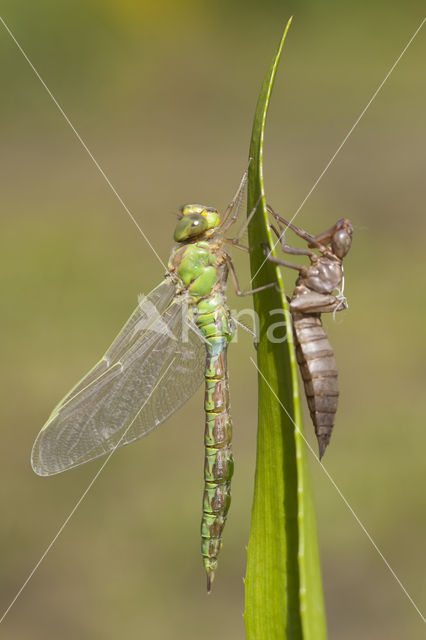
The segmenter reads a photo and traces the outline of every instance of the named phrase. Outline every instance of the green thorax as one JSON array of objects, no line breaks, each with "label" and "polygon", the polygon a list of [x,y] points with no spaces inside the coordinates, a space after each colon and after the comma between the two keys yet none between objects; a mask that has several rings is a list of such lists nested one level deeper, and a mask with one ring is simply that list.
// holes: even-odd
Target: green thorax
[{"label": "green thorax", "polygon": [[175,271],[181,281],[184,288],[195,298],[199,298],[211,295],[214,285],[219,281],[219,272],[222,261],[218,257],[218,250],[212,247],[209,242],[200,240],[201,241],[186,244],[177,247],[172,254],[169,264],[169,268]]},{"label": "green thorax", "polygon": [[215,244],[201,240],[179,246],[174,249],[169,262],[169,269],[175,272],[181,283],[181,287],[187,290],[191,297],[194,304],[193,317],[203,336],[208,342],[207,351],[212,354],[220,353],[226,343],[232,339],[233,333],[233,325],[227,308],[224,287],[227,269],[222,250]]}]

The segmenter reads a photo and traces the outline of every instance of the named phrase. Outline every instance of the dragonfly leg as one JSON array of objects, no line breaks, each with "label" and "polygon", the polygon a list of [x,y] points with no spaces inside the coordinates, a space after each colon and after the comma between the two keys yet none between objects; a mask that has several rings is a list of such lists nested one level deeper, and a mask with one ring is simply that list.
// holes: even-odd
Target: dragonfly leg
[{"label": "dragonfly leg", "polygon": [[[250,223],[256,212],[262,196],[259,196],[259,197],[255,205],[248,216],[246,220],[239,231],[237,235],[232,241],[233,243],[237,244],[247,229]],[[232,222],[228,225],[231,226],[235,221],[237,216],[236,216],[232,218]]]},{"label": "dragonfly leg", "polygon": [[304,271],[306,268],[305,266],[283,260],[273,256],[269,247],[266,243],[262,243],[262,244],[266,258],[271,262],[278,265],[283,266],[297,270],[300,272]]},{"label": "dragonfly leg", "polygon": [[242,291],[239,285],[238,279],[235,270],[234,266],[230,257],[227,257],[227,262],[230,274],[234,285],[235,291],[238,296],[242,296],[251,295],[267,289],[272,287],[279,288],[276,282],[269,283],[253,289],[246,291]]},{"label": "dragonfly leg", "polygon": [[[247,229],[252,219],[256,212],[262,196],[259,196],[258,200],[250,213],[247,217],[245,222],[239,231],[236,237],[231,239],[224,239],[227,243],[248,253],[250,252],[250,248],[244,245],[240,244],[240,240],[243,235]],[[236,216],[231,220],[233,221],[228,225],[230,226],[235,222]]]},{"label": "dragonfly leg", "polygon": [[[238,208],[241,201],[243,192],[247,182],[248,176],[248,168],[244,173],[239,186],[233,198],[227,207],[221,221],[216,230],[222,233],[228,229],[235,221],[238,215]],[[229,220],[228,219],[231,214],[236,207],[236,210],[233,214]]]},{"label": "dragonfly leg", "polygon": [[256,333],[243,323],[238,320],[234,317],[232,315],[232,320],[235,324],[239,326],[252,336],[254,339],[254,340],[255,345],[257,341],[258,341]]},{"label": "dragonfly leg", "polygon": [[303,239],[307,242],[309,247],[316,248],[322,250],[326,250],[320,239],[321,235],[317,237],[313,236],[307,232],[293,224],[292,222],[288,221],[281,216],[276,213],[270,205],[267,205],[268,212],[272,215],[279,225],[281,229],[283,224],[286,228],[290,228],[297,235]]},{"label": "dragonfly leg", "polygon": [[294,269],[300,271],[298,272],[302,271],[303,267],[294,263],[289,262],[275,257],[271,255],[267,257],[269,261],[280,266],[285,266],[285,267]]},{"label": "dragonfly leg", "polygon": [[317,255],[314,252],[308,249],[303,249],[295,247],[286,243],[285,238],[285,229],[279,223],[279,232],[272,224],[271,227],[279,239],[282,250],[286,253],[294,255],[306,255],[310,257]]},{"label": "dragonfly leg", "polygon": [[225,237],[224,242],[247,253],[250,253],[250,248],[246,246],[239,243],[236,239],[226,238]]}]

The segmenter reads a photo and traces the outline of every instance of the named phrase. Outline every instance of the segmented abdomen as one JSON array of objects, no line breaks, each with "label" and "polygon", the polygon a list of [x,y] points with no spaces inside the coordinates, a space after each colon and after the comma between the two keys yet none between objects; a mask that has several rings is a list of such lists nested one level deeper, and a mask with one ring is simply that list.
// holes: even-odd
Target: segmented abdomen
[{"label": "segmented abdomen", "polygon": [[292,317],[296,346],[296,354],[304,384],[307,399],[319,446],[319,455],[321,459],[330,441],[337,409],[339,392],[337,367],[332,348],[322,325],[320,314],[302,314],[294,313]]},{"label": "segmented abdomen", "polygon": [[227,371],[227,346],[232,333],[229,324],[226,307],[220,306],[208,313],[199,314],[196,320],[197,325],[205,337],[207,354],[205,376],[206,380],[205,401],[204,405],[206,414],[203,510],[201,526],[201,547],[204,565],[207,573],[207,587],[209,592],[217,565],[217,557],[222,545],[222,534],[231,500],[230,488],[234,465],[231,448],[232,428],[229,400],[229,389]]}]

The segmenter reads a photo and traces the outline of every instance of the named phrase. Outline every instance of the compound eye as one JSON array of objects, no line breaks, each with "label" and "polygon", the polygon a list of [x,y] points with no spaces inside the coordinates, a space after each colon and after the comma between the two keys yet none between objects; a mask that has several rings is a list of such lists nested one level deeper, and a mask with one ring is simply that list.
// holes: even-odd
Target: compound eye
[{"label": "compound eye", "polygon": [[343,258],[348,252],[351,246],[352,239],[350,234],[344,229],[342,229],[333,234],[332,245],[332,249],[334,254],[340,258]]},{"label": "compound eye", "polygon": [[194,229],[204,225],[202,224],[205,222],[205,218],[201,215],[197,214],[192,214],[190,217],[192,218],[191,227],[192,228]]},{"label": "compound eye", "polygon": [[190,214],[184,215],[175,228],[174,238],[176,242],[183,242],[203,234],[207,229],[208,223],[205,217],[200,214],[194,213]]}]

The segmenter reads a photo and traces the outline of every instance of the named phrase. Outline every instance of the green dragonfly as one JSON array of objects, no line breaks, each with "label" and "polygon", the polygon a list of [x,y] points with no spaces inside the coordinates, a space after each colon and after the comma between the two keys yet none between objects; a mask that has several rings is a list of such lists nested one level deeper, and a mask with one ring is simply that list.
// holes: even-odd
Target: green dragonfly
[{"label": "green dragonfly", "polygon": [[235,239],[225,238],[224,234],[236,220],[247,178],[246,172],[233,199],[222,218],[216,209],[196,204],[183,206],[174,234],[175,246],[171,254],[164,281],[147,296],[140,299],[137,307],[104,356],[74,388],[56,406],[34,443],[31,460],[33,469],[37,474],[44,476],[60,473],[111,452],[148,434],[169,417],[193,395],[205,378],[205,448],[204,487],[201,530],[201,549],[207,577],[207,588],[210,592],[222,540],[222,533],[230,503],[230,484],[233,471],[231,444],[232,425],[230,413],[228,378],[226,357],[228,344],[233,337],[235,325],[226,302],[226,282],[230,273],[237,295],[246,295],[257,290],[241,292],[227,245],[248,249],[240,244],[240,239],[250,220],[246,221]]}]

